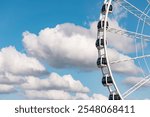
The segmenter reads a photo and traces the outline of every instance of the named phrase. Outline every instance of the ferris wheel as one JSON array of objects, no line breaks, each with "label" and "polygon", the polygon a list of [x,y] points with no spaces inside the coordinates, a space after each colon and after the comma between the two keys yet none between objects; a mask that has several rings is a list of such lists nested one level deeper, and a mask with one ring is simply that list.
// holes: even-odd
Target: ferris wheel
[{"label": "ferris wheel", "polygon": [[[145,0],[147,5],[143,11],[137,8],[137,7],[130,3],[126,0],[104,0],[103,4],[101,9],[99,23],[98,21],[97,28],[97,34],[96,47],[98,51],[98,55],[97,64],[98,68],[100,68],[103,76],[102,79],[102,84],[107,88],[109,92],[109,96],[108,99],[111,100],[123,100],[125,99],[131,94],[150,81],[150,63],[146,59],[150,58],[150,54],[148,54],[148,50],[145,50],[145,45],[149,45],[146,43],[150,42],[150,37],[149,35],[144,33],[144,31],[145,27],[149,27],[150,25],[150,18],[149,14],[150,10],[150,0]],[[141,74],[143,78],[144,79],[142,79],[136,83],[130,88],[123,93],[121,93],[120,88],[117,87],[116,80],[118,78],[114,78],[114,76],[113,71],[111,66],[112,64],[116,64],[124,62],[128,62],[126,61],[136,61],[136,65],[140,68],[141,68]],[[109,54],[108,50],[109,46],[108,42],[109,40],[108,36],[108,32],[114,33],[118,35],[122,35],[126,37],[130,37],[130,38],[134,39],[135,47],[135,52],[134,50],[135,55],[127,59],[124,59],[112,61],[109,58]],[[124,30],[122,29],[117,29],[110,27],[109,20],[109,15],[113,13],[113,4],[116,3],[121,7],[128,12],[138,20],[137,25],[135,31]],[[139,60],[142,59],[142,62]],[[139,46],[140,44],[140,48],[139,50]]]}]

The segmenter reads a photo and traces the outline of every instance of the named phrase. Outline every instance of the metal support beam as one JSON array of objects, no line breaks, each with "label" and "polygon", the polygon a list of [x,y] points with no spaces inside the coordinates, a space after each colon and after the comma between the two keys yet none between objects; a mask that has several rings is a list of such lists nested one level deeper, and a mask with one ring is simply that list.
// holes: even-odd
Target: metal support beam
[{"label": "metal support beam", "polygon": [[150,41],[150,36],[148,35],[146,35],[134,32],[120,29],[110,28],[107,30],[109,32],[118,34],[124,36],[132,38],[141,39],[143,39],[145,41]]},{"label": "metal support beam", "polygon": [[[115,2],[119,3],[120,7],[121,6],[126,10],[135,16],[139,19],[143,21],[148,25],[150,25],[150,17],[146,14],[140,10],[130,3],[128,1],[124,0],[112,0]],[[149,3],[149,0],[148,1]]]},{"label": "metal support beam", "polygon": [[119,60],[110,62],[110,64],[114,64],[118,63],[123,62],[134,60],[144,58],[149,58],[150,56],[150,55],[143,55],[145,56],[140,56],[132,58]]}]

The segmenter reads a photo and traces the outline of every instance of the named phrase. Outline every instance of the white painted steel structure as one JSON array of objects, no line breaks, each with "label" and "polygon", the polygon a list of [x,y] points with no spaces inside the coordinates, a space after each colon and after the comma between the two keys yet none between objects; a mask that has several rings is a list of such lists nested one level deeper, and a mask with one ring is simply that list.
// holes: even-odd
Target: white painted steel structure
[{"label": "white painted steel structure", "polygon": [[[107,49],[108,51],[107,42],[107,32],[110,32],[129,37],[134,38],[136,43],[136,39],[138,39],[142,40],[141,43],[144,41],[148,42],[150,41],[150,37],[149,35],[145,35],[143,34],[144,26],[147,25],[149,26],[150,24],[150,18],[148,15],[148,14],[150,11],[150,4],[146,7],[144,12],[143,12],[127,1],[125,0],[104,0],[101,13],[100,12],[100,17],[98,25],[97,38],[96,46],[98,50],[98,58],[99,58],[97,62],[99,69],[100,67],[103,75],[103,79],[102,83],[104,83],[103,85],[107,87],[109,91],[110,94],[109,97],[110,100],[122,100],[132,93],[138,89],[146,83],[150,81],[150,75],[145,76],[145,78],[136,84],[124,93],[122,95],[119,90],[119,89],[116,84],[113,75],[110,65],[112,64],[116,64],[120,62],[122,62],[139,59],[144,59],[144,61],[149,72],[150,74],[150,70],[145,58],[146,58],[150,57],[150,55],[146,55],[143,49],[144,49],[143,43],[142,45],[142,56],[138,56],[137,50],[137,46],[136,49],[136,57],[128,59],[114,61],[110,61],[108,57],[108,54]],[[138,18],[139,21],[137,27],[137,31],[139,27],[139,24],[142,20],[143,24],[143,25],[141,33],[134,32],[125,30],[111,28],[109,25],[108,18],[109,14],[113,12],[112,3],[112,2],[116,2],[117,3],[123,8],[133,15]],[[149,4],[149,0],[147,0],[148,2]]]},{"label": "white painted steel structure", "polygon": [[123,99],[121,95],[117,86],[113,77],[112,71],[110,65],[110,63],[108,57],[107,46],[107,42],[106,44],[107,40],[106,38],[107,36],[107,31],[106,33],[107,27],[106,29],[108,18],[109,10],[112,0],[105,0],[104,3],[105,6],[107,6],[105,10],[106,10],[105,14],[101,14],[100,17],[100,21],[104,20],[104,27],[102,31],[98,30],[97,39],[100,39],[102,34],[102,38],[104,39],[104,47],[100,49],[98,49],[98,54],[100,59],[102,57],[106,58],[107,64],[105,67],[101,67],[101,68],[103,75],[104,76],[109,75],[112,79],[113,85],[108,85],[107,87],[110,93],[110,94],[114,94],[114,93],[119,95],[120,99]]}]

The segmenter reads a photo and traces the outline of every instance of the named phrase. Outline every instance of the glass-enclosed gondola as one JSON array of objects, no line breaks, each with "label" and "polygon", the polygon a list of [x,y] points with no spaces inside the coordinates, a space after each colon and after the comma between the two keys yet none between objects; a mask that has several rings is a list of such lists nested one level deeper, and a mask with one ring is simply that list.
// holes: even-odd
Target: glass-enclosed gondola
[{"label": "glass-enclosed gondola", "polygon": [[103,48],[104,48],[104,39],[102,38],[98,39],[97,39],[95,44],[97,49],[99,50]]},{"label": "glass-enclosed gondola", "polygon": [[109,100],[121,100],[121,98],[119,94],[115,92],[112,92],[109,96]]},{"label": "glass-enclosed gondola", "polygon": [[107,66],[107,61],[105,57],[99,57],[97,60],[97,65],[99,68]]},{"label": "glass-enclosed gondola", "polygon": [[105,75],[102,79],[102,84],[105,86],[109,86],[113,84],[112,77],[108,75]]},{"label": "glass-enclosed gondola", "polygon": [[[103,5],[101,10],[102,14],[105,14],[108,6],[108,3],[107,3]],[[110,5],[108,13],[112,13],[113,7],[110,3]]]},{"label": "glass-enclosed gondola", "polygon": [[[97,27],[98,29],[98,31],[103,31],[104,30],[105,22],[104,20],[100,20],[98,23]],[[107,20],[106,23],[106,29],[108,29],[109,24]]]}]

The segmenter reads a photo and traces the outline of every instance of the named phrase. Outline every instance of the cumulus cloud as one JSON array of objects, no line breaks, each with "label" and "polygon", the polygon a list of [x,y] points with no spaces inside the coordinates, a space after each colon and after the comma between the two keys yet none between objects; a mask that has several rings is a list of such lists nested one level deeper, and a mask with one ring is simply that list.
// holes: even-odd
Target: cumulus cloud
[{"label": "cumulus cloud", "polygon": [[[61,76],[56,73],[52,73],[49,75],[44,76],[45,78],[42,76],[36,77],[42,73],[45,73],[46,69],[45,68],[36,58],[27,56],[28,55],[19,52],[13,47],[9,47],[1,49],[0,53],[0,57],[1,61],[0,66],[1,70],[0,71],[0,93],[3,94],[3,93],[7,94],[17,92],[16,87],[21,89],[25,94],[25,96],[29,99],[98,99],[102,97],[103,100],[105,96],[99,95],[97,97],[93,96],[89,97],[88,94],[90,91],[87,87],[83,86],[83,85],[80,81],[76,80],[75,81],[71,75],[67,75]],[[13,61],[9,61],[12,60],[13,58]]]},{"label": "cumulus cloud", "polygon": [[64,100],[62,99],[66,100],[64,99],[68,100],[66,99],[71,99],[71,95],[67,92],[60,90],[54,90],[42,91],[32,90],[28,90],[26,91],[25,92],[25,96],[29,99],[45,99],[49,100],[47,99],[54,100],[58,100],[56,99],[62,100],[60,99]]},{"label": "cumulus cloud", "polygon": [[16,92],[16,87],[25,82],[25,77],[23,76],[30,75],[39,75],[47,73],[45,68],[36,58],[30,57],[29,57],[25,54],[19,52],[14,48],[16,47],[8,46],[10,47],[2,48],[0,51],[0,93],[12,93]]},{"label": "cumulus cloud", "polygon": [[89,89],[88,88],[83,86],[81,82],[77,80],[77,81],[73,79],[74,78],[70,75],[66,75],[62,76],[62,77],[55,73],[52,73],[49,77],[45,79],[41,79],[34,77],[28,77],[26,78],[27,82],[23,84],[22,83],[22,88],[26,90],[62,90],[70,92],[77,92],[88,93],[89,91]]},{"label": "cumulus cloud", "polygon": [[7,94],[16,92],[16,90],[14,86],[12,85],[10,85],[0,84],[0,94]]},{"label": "cumulus cloud", "polygon": [[94,94],[91,96],[89,96],[85,93],[78,93],[74,96],[67,92],[60,90],[54,90],[42,91],[32,90],[28,90],[26,91],[25,92],[25,96],[29,99],[43,99],[58,100],[107,100],[107,97],[104,96],[100,94]]},{"label": "cumulus cloud", "polygon": [[86,95],[88,94],[82,93],[76,93],[76,95],[72,98],[79,100],[105,100],[109,99],[105,96],[101,94],[94,94],[91,96]]},{"label": "cumulus cloud", "polygon": [[73,100],[72,99],[76,100],[83,99],[81,100],[98,99],[103,99],[101,100],[107,99],[106,97],[100,94],[94,94],[91,96],[88,95],[90,91],[87,87],[83,86],[83,85],[80,81],[76,80],[75,81],[71,75],[65,75],[61,77],[61,76],[56,73],[51,73],[47,78],[41,79],[40,79],[36,77],[28,77],[26,78],[26,82],[21,85],[21,87],[24,91],[24,94],[27,99],[52,99],[50,100],[57,99],[64,99],[62,100],[69,99]]},{"label": "cumulus cloud", "polygon": [[17,76],[10,73],[4,72],[6,73],[1,73],[0,76],[0,84],[5,84],[9,85],[10,84],[11,85],[15,85],[16,83],[16,85],[19,84],[26,82],[25,81],[25,80],[23,76]]},{"label": "cumulus cloud", "polygon": [[[50,65],[51,66],[57,68],[67,68],[71,67],[72,68],[76,68],[84,70],[95,70],[97,69],[96,65],[97,55],[97,51],[95,47],[95,43],[96,37],[94,37],[96,30],[96,22],[92,23],[90,29],[87,29],[80,26],[77,26],[73,24],[68,24],[70,23],[58,25],[56,27],[52,28],[47,28],[40,31],[39,35],[36,35],[32,33],[26,32],[22,35],[24,36],[23,41],[24,46],[26,49],[27,53],[39,59],[44,61]],[[129,61],[129,62],[120,64],[123,66],[118,65],[114,65],[116,66],[111,68],[114,69],[112,70],[123,73],[127,73],[129,72],[135,74],[133,73],[137,73],[141,70],[135,65],[133,61]],[[132,47],[133,45],[132,41],[122,41],[125,43],[120,43],[122,38],[116,37],[119,38],[118,41],[114,41],[115,44],[112,43],[113,47],[118,49],[122,51],[125,50],[129,51],[133,49]],[[113,60],[117,58],[123,58],[123,57],[127,58],[128,56],[121,53],[114,49],[109,48],[108,52],[109,50],[110,59]],[[108,35],[108,40],[110,39],[110,42],[116,38],[111,38]],[[131,69],[123,69],[127,66]],[[119,28],[119,26],[117,23],[116,26],[117,24]],[[120,66],[117,68],[115,67]]]},{"label": "cumulus cloud", "polygon": [[36,58],[30,57],[29,57],[25,54],[18,52],[14,47],[10,46],[11,47],[2,48],[0,52],[0,73],[5,73],[5,72],[14,74],[19,75],[32,75],[41,73],[45,73],[45,68]]},{"label": "cumulus cloud", "polygon": [[[54,28],[47,28],[43,30],[39,33],[39,36],[37,36],[28,32],[24,33],[24,37],[23,42],[26,49],[29,54],[41,59],[44,60],[49,63],[49,65],[54,67],[61,68],[68,67],[89,68],[96,68],[95,61],[96,61],[97,53],[96,55],[97,52],[94,45],[95,44],[95,40],[89,36],[90,34],[88,30],[84,28],[80,28],[80,26],[76,26],[73,24],[61,24],[63,25],[58,25]],[[94,56],[94,60],[93,62],[93,58]]]}]

